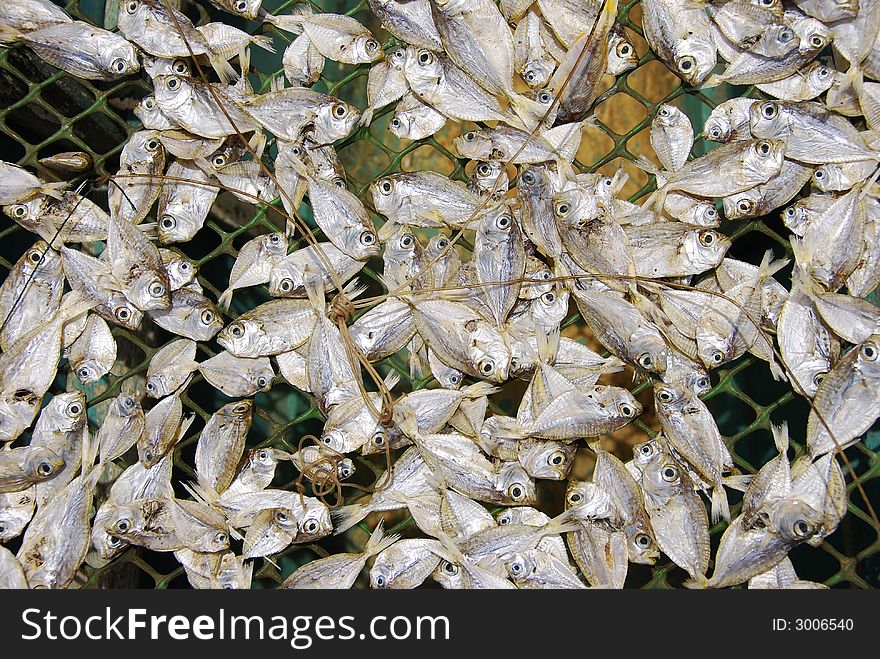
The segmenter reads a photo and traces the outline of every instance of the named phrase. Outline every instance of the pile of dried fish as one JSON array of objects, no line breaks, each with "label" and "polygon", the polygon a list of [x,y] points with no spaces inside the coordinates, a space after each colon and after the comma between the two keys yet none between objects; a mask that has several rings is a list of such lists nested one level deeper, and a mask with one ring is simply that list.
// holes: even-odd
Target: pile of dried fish
[{"label": "pile of dried fish", "polygon": [[[880,154],[880,9],[876,2],[718,0],[697,6],[677,0],[642,0],[643,31],[654,52],[689,85],[754,85],[771,101],[736,97],[716,107],[701,135],[722,144],[694,159],[694,128],[680,108],[660,104],[649,130],[656,160],[642,156],[638,164],[656,177],[657,190],[641,205],[620,197],[626,176],[581,172],[574,160],[605,74],[618,75],[636,66],[638,55],[617,19],[617,0],[511,2],[484,0],[369,0],[370,8],[393,39],[385,45],[356,19],[299,6],[275,17],[254,1],[211,0],[220,9],[264,23],[265,33],[288,34],[283,73],[258,93],[248,76],[251,45],[274,52],[273,40],[217,22],[197,26],[162,0],[120,0],[117,34],[71,19],[48,0],[12,0],[0,6],[0,40],[25,47],[74,76],[108,81],[140,72],[154,89],[134,110],[144,129],[131,135],[102,203],[8,163],[0,163],[0,205],[7,216],[40,238],[18,261],[0,288],[0,543],[17,543],[16,555],[0,546],[0,586],[71,588],[131,547],[175,554],[193,587],[249,587],[256,560],[355,526],[371,514],[407,509],[424,537],[401,538],[378,522],[363,551],[314,559],[292,573],[282,587],[351,587],[369,561],[373,588],[413,588],[430,578],[447,588],[622,588],[630,563],[654,564],[661,552],[687,573],[694,587],[823,588],[798,579],[787,553],[801,543],[820,544],[846,513],[846,485],[840,450],[856,442],[880,415],[880,310],[864,299],[880,282],[880,196],[875,182]],[[772,427],[778,454],[753,476],[740,473],[701,395],[711,388],[710,372],[748,353],[812,404],[804,451],[790,461],[787,423]],[[372,181],[366,201],[349,191],[334,145],[395,104],[387,129],[402,139],[425,139],[450,122],[486,122],[454,139],[459,157],[475,161],[468,185],[432,171],[396,172]],[[169,246],[193,239],[223,190],[261,209],[281,199],[287,230],[259,235],[240,248],[225,289],[215,301],[202,289],[195,264]],[[294,452],[248,444],[256,394],[288,385],[310,396],[326,420],[319,440]],[[731,242],[718,228],[722,222],[779,213],[790,230],[794,263],[768,252],[757,265],[726,256]],[[602,447],[598,439],[633,422],[644,410],[631,392],[606,377],[624,370],[652,384],[659,431],[624,463]],[[117,377],[114,327],[135,331],[150,323],[177,337],[152,355],[138,396],[137,379]],[[230,398],[200,431],[188,476],[173,466],[192,423],[181,398],[197,376]],[[312,89],[327,61],[370,67],[366,109]],[[597,459],[591,481],[568,480],[564,510],[538,510],[537,480],[567,480],[577,449],[588,445]],[[387,459],[387,469],[368,494],[331,511],[327,497],[355,473],[354,454]],[[433,385],[407,393],[372,365],[392,354],[407,359],[411,375]],[[86,418],[90,403],[78,388],[105,378],[119,391],[97,425]],[[498,413],[489,398],[515,379],[527,382],[514,417]],[[227,313],[237,290],[262,285],[273,299],[234,317]],[[606,353],[560,334],[572,307]],[[367,299],[357,275],[369,260],[379,263],[386,294]],[[306,484],[300,492],[272,487],[280,461],[290,461]],[[729,522],[712,561],[709,522]],[[296,213],[306,197],[319,231],[318,239]],[[737,516],[728,502],[729,489],[744,492]],[[70,369],[69,390],[57,393],[57,375]],[[209,341],[215,356],[197,362],[199,347]],[[791,265],[790,289],[775,277]]]}]

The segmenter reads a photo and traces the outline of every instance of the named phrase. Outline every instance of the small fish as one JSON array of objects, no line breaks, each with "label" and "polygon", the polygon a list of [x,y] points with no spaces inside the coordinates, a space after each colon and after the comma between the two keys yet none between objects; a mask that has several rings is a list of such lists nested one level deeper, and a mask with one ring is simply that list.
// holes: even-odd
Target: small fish
[{"label": "small fish", "polygon": [[196,343],[189,339],[182,338],[171,342],[164,346],[152,356],[147,372],[146,391],[148,396],[155,398],[162,398],[175,392],[188,384],[197,365],[195,361]]},{"label": "small fish", "polygon": [[408,589],[415,588],[422,584],[438,566],[443,555],[441,542],[433,539],[414,538],[399,540],[378,554],[374,563],[370,570],[370,587],[377,589]]},{"label": "small fish", "polygon": [[184,435],[194,420],[194,415],[183,419],[183,409],[179,394],[173,394],[162,399],[151,409],[146,413],[144,430],[137,444],[139,460],[144,467],[151,468],[159,462]]},{"label": "small fish", "polygon": [[70,347],[68,351],[68,358],[73,371],[82,384],[92,384],[108,374],[116,360],[117,352],[117,344],[106,322],[99,316],[95,314],[89,314],[83,331]]},{"label": "small fish", "polygon": [[96,436],[99,447],[100,463],[109,463],[122,455],[134,445],[140,441],[145,429],[145,418],[140,403],[131,395],[123,393],[112,400]]},{"label": "small fish", "polygon": [[119,35],[80,21],[53,24],[23,35],[21,39],[39,56],[54,66],[58,67],[79,78],[108,81],[131,75],[140,70],[140,64],[134,46]]},{"label": "small fish", "polygon": [[0,452],[0,493],[4,494],[21,492],[30,488],[37,483],[43,482],[56,476],[65,468],[66,464],[64,460],[50,448],[42,446],[28,446],[14,449],[8,449]]}]

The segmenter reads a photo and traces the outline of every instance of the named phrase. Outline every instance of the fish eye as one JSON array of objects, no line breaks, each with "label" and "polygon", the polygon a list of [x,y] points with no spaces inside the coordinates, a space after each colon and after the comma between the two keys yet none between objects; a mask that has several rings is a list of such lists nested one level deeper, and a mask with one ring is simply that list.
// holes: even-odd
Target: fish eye
[{"label": "fish eye", "polygon": [[21,219],[25,217],[28,213],[27,207],[24,205],[16,205],[10,210],[14,218]]},{"label": "fish eye", "polygon": [[441,567],[442,571],[451,576],[456,576],[459,572],[459,567],[456,565],[448,561],[443,561]]},{"label": "fish eye", "polygon": [[393,186],[392,182],[387,179],[384,179],[380,182],[378,187],[381,193],[386,195],[391,194],[392,190],[393,190]]},{"label": "fish eye", "polygon": [[767,119],[771,119],[775,118],[778,113],[778,110],[775,104],[771,102],[767,102],[769,103],[764,103],[761,107],[761,113],[763,117]]},{"label": "fish eye", "polygon": [[126,307],[119,307],[115,312],[116,318],[122,322],[126,322],[131,318],[131,314],[130,310]]},{"label": "fish eye", "polygon": [[213,157],[211,162],[214,168],[221,168],[225,166],[227,162],[225,154],[218,154]]},{"label": "fish eye", "polygon": [[554,451],[548,458],[548,464],[553,466],[557,466],[563,464],[565,460],[566,456],[563,451]]},{"label": "fish eye", "polygon": [[279,288],[283,293],[289,293],[293,288],[293,280],[289,278],[285,278],[280,281]]},{"label": "fish eye", "polygon": [[743,199],[737,202],[737,210],[741,213],[751,213],[753,206],[752,200]]},{"label": "fish eye", "polygon": [[573,492],[568,495],[567,499],[570,504],[577,504],[583,500],[583,495],[579,492]]},{"label": "fish eye", "polygon": [[449,244],[449,240],[446,238],[442,238],[437,241],[437,247],[440,249],[445,249]]},{"label": "fish eye", "polygon": [[269,379],[264,376],[260,376],[256,379],[256,383],[259,389],[263,389],[264,388],[269,384]]},{"label": "fish eye", "polygon": [[153,452],[149,449],[147,449],[144,453],[144,461],[148,463],[153,461],[154,456]]},{"label": "fish eye", "polygon": [[340,119],[346,117],[348,110],[345,105],[340,103],[336,103],[338,104],[334,104],[332,112],[335,117]]},{"label": "fish eye", "polygon": [[424,66],[427,65],[433,61],[433,55],[428,51],[424,50],[419,53],[418,58],[418,63]]},{"label": "fish eye", "polygon": [[527,82],[534,82],[535,78],[535,75],[533,71],[528,71],[530,72],[525,73],[524,78]]},{"label": "fish eye", "polygon": [[376,243],[376,236],[373,232],[368,230],[361,233],[359,238],[360,244],[369,246]]},{"label": "fish eye", "polygon": [[541,92],[538,96],[538,101],[543,104],[549,104],[552,100],[552,96],[549,92]]},{"label": "fish eye", "polygon": [[642,533],[635,536],[635,541],[638,546],[642,548],[647,548],[651,543],[650,537],[646,534]]},{"label": "fish eye", "polygon": [[668,389],[662,388],[658,390],[657,395],[659,401],[667,403],[672,401],[675,397],[673,392]]},{"label": "fish eye", "polygon": [[365,46],[368,51],[374,51],[378,49],[379,45],[375,40],[371,39],[370,39],[365,42]]},{"label": "fish eye", "polygon": [[477,173],[481,176],[485,177],[491,175],[491,170],[488,164],[482,162],[477,168]]},{"label": "fish eye", "polygon": [[32,250],[28,255],[27,259],[34,265],[39,264],[42,259],[42,256],[38,250]]},{"label": "fish eye", "polygon": [[390,123],[391,127],[397,129],[401,128],[401,122],[399,118],[395,116],[396,117],[393,117]]},{"label": "fish eye", "polygon": [[173,216],[167,215],[163,215],[159,223],[161,228],[168,231],[173,230],[176,226],[176,220]]},{"label": "fish eye", "polygon": [[126,9],[128,13],[133,14],[138,10],[139,4],[138,0],[131,0],[126,4]]},{"label": "fish eye", "polygon": [[156,152],[161,144],[156,140],[152,139],[145,142],[145,147],[148,152]]},{"label": "fish eye", "polygon": [[121,74],[125,72],[127,68],[126,61],[122,58],[117,58],[112,61],[110,68],[114,71]]},{"label": "fish eye", "polygon": [[247,0],[238,0],[235,4],[235,10],[242,13],[248,10],[248,5]]},{"label": "fish eye", "polygon": [[149,287],[148,291],[151,296],[157,298],[162,297],[166,291],[166,287],[162,283],[158,281],[154,281]]},{"label": "fish eye", "polygon": [[720,351],[714,351],[711,356],[712,361],[716,363],[717,364],[721,364],[724,359],[724,354]]},{"label": "fish eye", "polygon": [[510,498],[514,501],[519,501],[524,498],[525,494],[525,490],[522,485],[518,484],[512,484],[508,489],[508,494]]},{"label": "fish eye", "polygon": [[711,247],[716,241],[716,237],[715,233],[711,231],[701,233],[699,239],[701,244],[706,247]]},{"label": "fish eye", "polygon": [[816,69],[817,75],[821,78],[826,78],[831,76],[831,70],[827,67],[821,66]]},{"label": "fish eye", "polygon": [[684,73],[688,73],[693,70],[696,66],[696,61],[693,57],[689,56],[685,56],[680,59],[678,65],[680,70]]},{"label": "fish eye", "polygon": [[267,461],[269,457],[269,453],[266,449],[262,449],[257,452],[257,456],[258,460],[263,461]]},{"label": "fish eye", "polygon": [[146,383],[145,387],[148,392],[152,392],[156,390],[156,386],[152,380]]},{"label": "fish eye", "polygon": [[817,49],[823,48],[826,44],[825,38],[818,34],[814,34],[809,38],[810,45]]},{"label": "fish eye", "polygon": [[120,533],[127,533],[131,528],[131,522],[126,518],[122,518],[116,522],[115,526],[115,530]]},{"label": "fish eye", "polygon": [[780,31],[779,35],[780,41],[787,42],[793,39],[794,35],[792,31],[788,29],[783,29],[785,30]]},{"label": "fish eye", "polygon": [[189,271],[190,267],[189,263],[185,261],[181,261],[178,265],[179,270],[185,272]]},{"label": "fish eye", "polygon": [[317,532],[318,528],[318,523],[314,520],[308,520],[304,526],[305,531],[309,534],[313,534]]},{"label": "fish eye", "polygon": [[[66,409],[67,415],[71,417],[76,417],[80,415],[83,410],[82,405],[77,402],[73,402],[68,405]],[[87,373],[88,373],[88,369],[85,369]]]},{"label": "fish eye", "polygon": [[519,576],[523,573],[525,569],[523,565],[520,561],[516,561],[511,563],[509,567],[512,576]]},{"label": "fish eye", "polygon": [[654,450],[651,444],[647,443],[643,445],[642,445],[640,449],[639,449],[641,453],[647,456],[653,454]]},{"label": "fish eye", "polygon": [[536,181],[536,175],[530,170],[526,170],[521,176],[521,180],[525,183],[529,185],[533,185]]},{"label": "fish eye", "polygon": [[509,513],[506,512],[498,517],[497,521],[499,525],[509,525],[512,521],[511,517]]},{"label": "fish eye", "polygon": [[671,482],[675,481],[678,477],[678,469],[675,467],[670,465],[663,468],[661,475],[664,481]]},{"label": "fish eye", "polygon": [[347,478],[351,476],[352,472],[350,467],[346,465],[342,465],[339,470],[342,477],[343,478]]},{"label": "fish eye", "polygon": [[239,323],[235,323],[230,326],[229,330],[231,335],[236,338],[241,338],[244,334],[244,329]]},{"label": "fish eye", "polygon": [[226,533],[222,532],[215,533],[214,540],[215,544],[221,545],[228,542],[228,537]]},{"label": "fish eye", "polygon": [[341,177],[335,177],[332,181],[333,184],[340,188],[346,189],[347,187],[346,181]]},{"label": "fish eye", "polygon": [[623,417],[628,418],[634,416],[635,412],[635,408],[630,405],[626,403],[622,403],[619,408],[620,413]]},{"label": "fish eye", "polygon": [[813,378],[813,383],[818,387],[825,379],[826,373],[825,373],[819,372],[821,373],[816,373]]},{"label": "fish eye", "polygon": [[561,217],[566,216],[570,212],[571,208],[570,204],[565,202],[561,202],[556,205],[555,210],[556,214]]},{"label": "fish eye", "polygon": [[117,536],[110,534],[112,535],[108,535],[107,541],[108,545],[114,548],[120,547],[122,543],[122,539]]},{"label": "fish eye", "polygon": [[450,375],[448,379],[451,384],[456,385],[461,381],[461,377],[459,374],[455,373],[455,374]]},{"label": "fish eye", "polygon": [[467,142],[471,142],[475,140],[477,136],[475,132],[473,131],[469,131],[463,135],[464,140]]},{"label": "fish eye", "polygon": [[179,60],[175,60],[172,66],[172,70],[176,73],[180,75],[184,75],[189,73],[189,67],[187,63],[183,60],[177,59]]},{"label": "fish eye", "polygon": [[201,312],[200,319],[203,325],[209,325],[215,320],[215,316],[211,310],[206,309]]},{"label": "fish eye", "polygon": [[602,185],[606,187],[611,187],[613,183],[613,179],[609,177],[603,177],[602,181]]},{"label": "fish eye", "polygon": [[632,52],[632,48],[629,43],[625,42],[621,42],[617,48],[618,55],[622,57],[628,57]]},{"label": "fish eye", "polygon": [[242,402],[234,407],[232,410],[233,414],[239,415],[244,414],[251,408],[250,404],[246,402]]},{"label": "fish eye", "polygon": [[866,343],[861,349],[861,353],[863,357],[867,360],[872,362],[876,360],[878,355],[878,350],[874,345],[870,343]]},{"label": "fish eye", "polygon": [[493,361],[488,359],[480,360],[479,369],[482,374],[487,376],[492,374],[495,368],[495,365]]},{"label": "fish eye", "polygon": [[800,519],[794,523],[793,528],[795,535],[800,538],[805,538],[809,536],[812,532],[812,527],[806,520]]},{"label": "fish eye", "polygon": [[498,229],[504,230],[510,227],[512,222],[512,218],[507,214],[503,214],[497,218],[495,224]]},{"label": "fish eye", "polygon": [[399,49],[396,49],[392,52],[391,57],[398,60],[402,60],[405,56],[405,50],[401,48],[397,48]]},{"label": "fish eye", "polygon": [[771,151],[771,146],[769,142],[765,141],[762,141],[757,144],[757,150],[759,154],[763,156],[767,156]]},{"label": "fish eye", "polygon": [[544,293],[541,297],[542,301],[547,305],[552,305],[556,300],[555,293],[551,292]]},{"label": "fish eye", "polygon": [[696,383],[699,388],[704,389],[709,387],[710,383],[707,377],[700,377],[697,381]]},{"label": "fish eye", "polygon": [[40,462],[37,467],[37,473],[42,476],[46,477],[51,475],[54,471],[54,467],[50,463],[46,462]]},{"label": "fish eye", "polygon": [[817,180],[821,180],[825,178],[825,172],[823,168],[819,168],[814,172],[814,176]]},{"label": "fish eye", "polygon": [[378,431],[373,435],[372,440],[375,445],[379,446],[383,445],[385,441],[385,437],[384,432]]},{"label": "fish eye", "polygon": [[708,206],[705,210],[704,214],[707,219],[713,220],[718,217],[718,212],[714,206]]},{"label": "fish eye", "polygon": [[789,207],[785,209],[784,213],[787,218],[792,219],[797,216],[797,210],[793,207]]},{"label": "fish eye", "polygon": [[166,85],[168,89],[172,91],[176,91],[180,86],[180,81],[177,77],[172,77],[167,80]]},{"label": "fish eye", "polygon": [[671,114],[670,110],[665,106],[664,106],[659,110],[658,115],[664,118],[668,118]]},{"label": "fish eye", "polygon": [[643,353],[637,358],[637,363],[643,368],[647,370],[654,366],[654,360],[653,356],[649,353]]},{"label": "fish eye", "polygon": [[411,247],[414,243],[414,237],[410,234],[404,234],[401,238],[400,243],[401,247],[407,248]]},{"label": "fish eye", "polygon": [[377,575],[375,578],[375,584],[376,588],[383,589],[386,585],[386,581],[383,575]]},{"label": "fish eye", "polygon": [[269,239],[269,240],[273,245],[277,245],[280,244],[281,240],[279,235],[277,234],[272,234]]}]

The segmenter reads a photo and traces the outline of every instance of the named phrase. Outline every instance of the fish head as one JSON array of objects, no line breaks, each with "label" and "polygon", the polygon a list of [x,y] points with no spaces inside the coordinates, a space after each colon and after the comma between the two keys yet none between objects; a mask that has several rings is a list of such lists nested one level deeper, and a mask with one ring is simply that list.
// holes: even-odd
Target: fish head
[{"label": "fish head", "polygon": [[664,453],[657,439],[652,439],[636,444],[633,448],[633,460],[636,465],[642,469]]},{"label": "fish head", "polygon": [[261,340],[267,333],[261,323],[255,320],[239,318],[222,329],[217,336],[218,343],[234,355],[252,354],[258,351],[258,347]]},{"label": "fish head", "polygon": [[261,247],[261,254],[270,257],[282,257],[287,255],[288,243],[286,235],[282,232],[274,232],[260,237]]},{"label": "fish head", "polygon": [[777,505],[773,506],[770,515],[770,529],[778,533],[786,542],[794,545],[808,541],[815,535],[821,532],[824,519],[824,515],[805,502],[799,499],[787,499]]},{"label": "fish head", "polygon": [[352,476],[355,473],[356,469],[355,463],[349,458],[343,458],[337,462],[336,472],[337,470],[337,478],[340,480],[346,480]]},{"label": "fish head", "polygon": [[707,369],[716,368],[733,358],[735,347],[731,341],[731,337],[718,331],[698,331],[697,336],[697,355],[700,360]]},{"label": "fish head", "polygon": [[722,200],[725,216],[729,219],[742,219],[756,216],[758,205],[761,199],[761,193],[756,187],[743,192],[725,197]]},{"label": "fish head", "polygon": [[791,22],[791,26],[800,40],[799,52],[804,53],[813,53],[817,54],[829,44],[833,36],[831,30],[822,22],[811,16],[794,14]]},{"label": "fish head", "polygon": [[655,403],[658,409],[663,412],[668,413],[680,406],[684,404],[688,394],[684,387],[678,383],[656,383],[654,389],[654,395]]},{"label": "fish head", "polygon": [[272,297],[292,297],[304,293],[304,283],[306,279],[306,275],[301,266],[292,260],[285,259],[278,262],[272,267],[269,277],[269,292]]},{"label": "fish head", "polygon": [[98,381],[106,372],[104,367],[99,359],[85,359],[74,366],[75,374],[82,384],[91,384]]},{"label": "fish head", "polygon": [[812,184],[818,189],[823,192],[836,192],[848,190],[852,187],[852,180],[841,165],[833,163],[826,163],[816,168],[812,175]]},{"label": "fish head", "polygon": [[711,35],[695,33],[678,42],[674,49],[673,57],[675,70],[688,84],[695,87],[701,85],[712,71],[717,63],[717,50]]},{"label": "fish head", "polygon": [[470,345],[468,349],[468,355],[472,367],[480,377],[498,382],[503,382],[508,379],[511,359],[510,350],[502,335],[486,322],[477,321],[475,329],[470,334]]},{"label": "fish head", "polygon": [[350,104],[335,98],[332,103],[323,103],[318,107],[314,121],[314,135],[316,144],[327,144],[348,137],[361,118],[359,110]]},{"label": "fish head", "polygon": [[671,456],[661,453],[656,453],[642,468],[642,488],[646,499],[654,506],[662,507],[677,493],[682,486],[683,470]]},{"label": "fish head", "polygon": [[532,89],[542,88],[551,77],[555,69],[555,62],[551,59],[537,58],[529,61],[524,65],[521,72],[521,76],[524,82]]},{"label": "fish head", "polygon": [[503,462],[497,471],[495,479],[495,488],[507,505],[533,505],[538,500],[534,481],[519,462]]},{"label": "fish head", "polygon": [[143,311],[168,309],[171,305],[171,292],[167,277],[164,270],[158,272],[147,270],[142,273],[129,285],[124,293],[129,300],[139,309]]},{"label": "fish head", "polygon": [[876,381],[880,374],[880,334],[875,334],[865,341],[857,347],[859,352],[855,362],[854,368],[865,378],[870,381]]},{"label": "fish head", "polygon": [[536,569],[536,563],[531,555],[524,553],[513,553],[504,563],[504,567],[511,579],[515,582],[522,582],[532,575]]},{"label": "fish head", "polygon": [[369,572],[370,584],[370,588],[377,589],[386,589],[392,587],[393,580],[397,573],[395,569],[395,562],[392,557],[383,552],[377,556],[372,567]]},{"label": "fish head", "polygon": [[779,173],[783,166],[786,142],[781,140],[760,139],[752,143],[751,147],[744,152],[741,161],[741,166],[748,176],[766,181]]},{"label": "fish head", "polygon": [[[197,272],[197,268],[191,261],[175,252],[163,249],[159,251],[163,258],[166,272],[171,290],[178,290],[196,279]],[[168,252],[167,259],[165,253]]]},{"label": "fish head", "polygon": [[117,35],[113,35],[111,46],[108,48],[98,50],[97,57],[99,62],[104,69],[112,74],[116,77],[123,77],[131,75],[139,71],[141,67],[135,47],[128,41]]},{"label": "fish head", "polygon": [[615,30],[609,34],[608,55],[607,72],[614,76],[618,76],[625,72],[634,68],[638,65],[639,58],[635,48],[625,35]]},{"label": "fish head", "polygon": [[376,211],[387,217],[391,217],[401,206],[405,201],[406,190],[399,177],[395,175],[388,175],[370,183],[370,191],[373,204]]},{"label": "fish head", "polygon": [[81,391],[70,391],[54,397],[40,415],[39,425],[58,432],[71,432],[82,425],[85,420],[86,407],[85,400],[85,394]]},{"label": "fish head", "polygon": [[446,559],[442,559],[435,570],[431,574],[432,579],[442,586],[444,589],[451,590],[461,589],[464,581],[464,571],[460,565]]},{"label": "fish head", "polygon": [[57,475],[65,466],[65,460],[50,449],[46,447],[34,447],[29,452],[23,465],[23,469],[30,481],[35,483],[47,480]]},{"label": "fish head", "polygon": [[108,560],[113,558],[126,547],[129,543],[122,538],[109,532],[106,527],[108,521],[115,511],[116,506],[111,502],[107,502],[98,509],[92,524],[91,540],[94,547],[103,559]]},{"label": "fish head", "polygon": [[406,55],[404,63],[404,73],[413,88],[419,87],[429,83],[439,81],[443,75],[443,64],[439,55],[429,50],[410,47],[406,49]]},{"label": "fish head", "polygon": [[154,97],[157,105],[162,112],[167,114],[179,109],[192,100],[194,90],[189,77],[175,73],[169,74],[158,74],[154,80]]},{"label": "fish head", "polygon": [[703,271],[713,268],[721,262],[731,245],[730,239],[723,234],[710,228],[690,231],[685,236],[683,247],[689,264]]},{"label": "fish head", "polygon": [[142,413],[142,409],[136,398],[126,393],[120,393],[111,403],[112,414],[122,417],[128,417],[135,416]]},{"label": "fish head", "polygon": [[164,244],[183,242],[190,240],[201,226],[202,222],[181,206],[165,208],[157,223],[157,233],[160,241]]},{"label": "fish head", "polygon": [[31,423],[39,408],[41,397],[36,396],[32,391],[22,389],[10,394],[0,394],[0,442],[10,442],[17,438]]},{"label": "fish head", "polygon": [[520,232],[512,211],[508,205],[502,203],[490,208],[483,212],[476,229],[482,240],[488,245],[495,246],[511,240],[518,240]]},{"label": "fish head", "polygon": [[491,135],[487,131],[479,130],[470,130],[453,139],[453,146],[461,157],[468,158],[474,160],[488,160],[492,158],[493,150]]},{"label": "fish head", "polygon": [[239,15],[253,21],[257,19],[263,0],[230,0],[229,4],[229,8]]},{"label": "fish head", "polygon": [[371,35],[363,34],[356,37],[353,43],[353,50],[355,54],[355,59],[360,62],[367,63],[375,62],[384,58],[385,54],[379,42]]},{"label": "fish head", "polygon": [[553,211],[557,221],[573,227],[584,228],[591,222],[599,218],[600,210],[597,197],[592,192],[576,186],[559,192],[553,196]]},{"label": "fish head", "polygon": [[574,459],[577,449],[575,445],[554,441],[532,440],[523,440],[517,444],[517,460],[524,468],[527,473],[534,478],[538,478],[554,480],[563,480],[566,476]]},{"label": "fish head", "polygon": [[629,560],[634,563],[650,565],[654,565],[661,554],[652,528],[646,519],[644,524],[626,524],[625,531],[627,536]]},{"label": "fish head", "polygon": [[557,287],[544,293],[532,302],[531,308],[536,324],[546,328],[552,328],[561,323],[565,318],[568,312],[570,293],[564,288]]},{"label": "fish head", "polygon": [[330,513],[329,508],[318,500],[311,498],[306,498],[306,504],[304,509],[297,519],[298,525],[298,532],[295,539],[296,543],[313,541],[328,535],[333,531],[333,526]]},{"label": "fish head", "polygon": [[371,257],[380,255],[380,246],[378,234],[372,224],[367,221],[367,224],[355,223],[340,232],[339,238],[346,247],[345,252],[357,260],[366,260]]},{"label": "fish head", "polygon": [[129,330],[137,330],[143,318],[143,312],[130,302],[121,293],[113,292],[108,302],[109,309],[113,322]]},{"label": "fish head", "polygon": [[492,192],[499,194],[506,193],[509,185],[509,179],[505,167],[497,160],[478,162],[471,174],[471,179],[478,189],[487,193]]},{"label": "fish head", "polygon": [[248,425],[252,422],[253,414],[253,399],[245,399],[239,401],[227,404],[216,413],[221,415],[228,420],[236,423]]},{"label": "fish head", "polygon": [[2,211],[10,218],[26,227],[29,225],[33,226],[49,206],[50,202],[48,198],[42,195],[38,195],[28,200],[15,204],[4,206]]},{"label": "fish head", "polygon": [[650,324],[641,324],[631,336],[628,351],[631,355],[634,365],[647,372],[653,372],[661,375],[666,371],[669,359],[669,348],[656,327]]},{"label": "fish head", "polygon": [[789,135],[791,118],[789,112],[783,103],[771,100],[752,104],[749,111],[749,119],[751,132],[756,138],[775,139],[784,139]]}]

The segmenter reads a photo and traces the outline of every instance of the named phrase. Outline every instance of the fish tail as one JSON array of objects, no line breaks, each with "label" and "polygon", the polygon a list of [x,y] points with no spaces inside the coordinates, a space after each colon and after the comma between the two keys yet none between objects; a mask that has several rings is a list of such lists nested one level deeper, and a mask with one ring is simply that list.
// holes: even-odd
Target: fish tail
[{"label": "fish tail", "polygon": [[210,63],[212,67],[218,75],[223,83],[227,84],[238,78],[238,73],[227,60],[218,54],[212,51],[207,54]]},{"label": "fish tail", "polygon": [[539,359],[545,363],[552,363],[555,359],[561,335],[559,324],[547,330],[536,328],[536,335]]},{"label": "fish tail", "polygon": [[370,124],[372,120],[374,113],[374,109],[372,106],[365,109],[359,120],[358,125],[361,126],[366,126]]},{"label": "fish tail", "polygon": [[787,421],[784,421],[778,425],[771,423],[771,429],[776,447],[780,455],[786,454],[789,447],[789,434]]},{"label": "fish tail", "polygon": [[22,32],[11,26],[0,24],[0,44],[11,44],[17,42],[23,36]]},{"label": "fish tail", "polygon": [[[302,33],[304,29],[303,25],[306,13],[300,9],[304,6],[300,5],[294,8],[294,13],[276,16],[269,13],[265,18],[265,20],[282,30],[293,34],[298,35]],[[306,4],[305,9],[308,9],[308,14],[312,13]]]},{"label": "fish tail", "polygon": [[692,579],[685,581],[683,585],[685,588],[692,589],[705,589],[709,588],[709,582],[704,575],[695,575]]},{"label": "fish tail", "polygon": [[233,294],[235,289],[230,287],[226,289],[222,292],[218,298],[218,304],[224,311],[228,311],[230,307]]},{"label": "fish tail", "polygon": [[261,158],[265,150],[267,143],[267,138],[265,133],[257,130],[248,142],[249,147],[253,150],[258,158]]},{"label": "fish tail", "polygon": [[734,475],[725,477],[722,482],[727,487],[741,492],[745,491],[748,485],[754,477],[750,474],[744,475]]},{"label": "fish tail", "polygon": [[462,389],[461,392],[465,398],[479,398],[485,396],[491,395],[498,392],[499,388],[486,381],[481,381],[471,385],[470,385]]},{"label": "fish tail", "polygon": [[582,524],[577,518],[578,513],[576,508],[570,508],[554,518],[545,524],[540,533],[542,537],[576,531],[582,529]]},{"label": "fish tail", "polygon": [[345,506],[330,512],[336,523],[336,527],[335,534],[339,534],[353,527],[366,517],[370,511],[365,504],[357,503]]},{"label": "fish tail", "polygon": [[767,250],[764,255],[759,267],[758,277],[757,278],[759,283],[761,283],[789,264],[789,259],[781,259],[774,261],[772,260],[774,255],[772,250]]},{"label": "fish tail", "polygon": [[261,35],[257,36],[253,36],[252,43],[261,48],[271,53],[275,54],[276,50],[274,46],[273,40],[270,36]]},{"label": "fish tail", "polygon": [[723,75],[716,74],[712,74],[706,79],[700,87],[702,89],[706,89],[716,87],[724,83],[725,79]]},{"label": "fish tail", "polygon": [[711,517],[713,524],[723,519],[729,522],[731,518],[728,500],[723,485],[719,483],[713,489],[711,497]]},{"label": "fish tail", "polygon": [[40,189],[43,194],[61,200],[68,186],[68,182],[44,182]]},{"label": "fish tail", "polygon": [[400,534],[385,535],[384,530],[384,520],[380,520],[370,537],[362,553],[366,556],[372,556],[377,554],[386,549],[400,539]]},{"label": "fish tail", "polygon": [[82,292],[78,290],[74,290],[66,294],[58,311],[56,312],[63,323],[69,322],[96,306],[97,302],[93,299],[87,296]]}]

